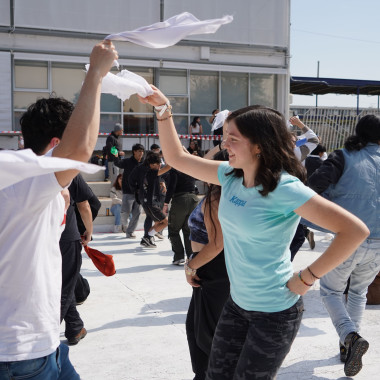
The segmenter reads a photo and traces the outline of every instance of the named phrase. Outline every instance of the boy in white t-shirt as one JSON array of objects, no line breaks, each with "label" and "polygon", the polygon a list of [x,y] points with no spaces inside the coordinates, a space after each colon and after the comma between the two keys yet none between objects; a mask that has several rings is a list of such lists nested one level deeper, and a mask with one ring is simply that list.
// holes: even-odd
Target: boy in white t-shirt
[{"label": "boy in white t-shirt", "polygon": [[[0,191],[0,380],[21,377],[37,379],[80,379],[68,359],[68,346],[59,343],[61,281],[61,256],[59,246],[59,239],[64,226],[65,202],[60,192],[69,185],[74,176],[78,174],[78,170],[67,170],[25,179]],[[97,139],[99,126],[100,91],[102,79],[108,72],[117,54],[111,42],[102,42],[94,47],[90,57],[90,67],[82,88],[75,110],[70,102],[60,98],[42,99],[31,105],[20,120],[26,148],[31,148],[37,155],[49,155],[87,162],[93,151]],[[52,150],[59,142],[59,146]]]}]

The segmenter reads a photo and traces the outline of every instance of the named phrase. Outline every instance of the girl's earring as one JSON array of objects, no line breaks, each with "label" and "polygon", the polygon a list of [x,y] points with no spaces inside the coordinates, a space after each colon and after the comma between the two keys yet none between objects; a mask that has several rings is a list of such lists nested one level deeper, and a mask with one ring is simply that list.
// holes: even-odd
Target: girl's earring
[{"label": "girl's earring", "polygon": [[256,154],[256,158],[257,156],[258,160],[261,156],[261,154]]}]

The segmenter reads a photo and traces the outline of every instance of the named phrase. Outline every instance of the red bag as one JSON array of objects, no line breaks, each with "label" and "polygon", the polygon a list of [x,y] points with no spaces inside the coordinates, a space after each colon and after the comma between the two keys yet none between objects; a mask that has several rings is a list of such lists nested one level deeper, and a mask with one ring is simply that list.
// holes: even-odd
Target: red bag
[{"label": "red bag", "polygon": [[115,266],[113,259],[113,255],[105,254],[95,249],[91,248],[88,246],[84,246],[84,249],[87,254],[93,262],[97,269],[106,276],[111,276],[115,274],[116,273]]}]

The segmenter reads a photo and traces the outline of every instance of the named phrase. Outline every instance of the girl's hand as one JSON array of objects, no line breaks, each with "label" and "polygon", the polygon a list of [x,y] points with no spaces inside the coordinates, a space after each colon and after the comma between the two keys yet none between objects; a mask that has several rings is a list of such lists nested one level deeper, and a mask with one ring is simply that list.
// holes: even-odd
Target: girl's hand
[{"label": "girl's hand", "polygon": [[160,106],[165,104],[169,102],[167,98],[158,88],[153,85],[150,85],[153,90],[153,95],[150,95],[144,98],[140,97],[142,96],[137,95],[138,97],[140,102],[145,104],[149,104],[153,106]]},{"label": "girl's hand", "polygon": [[197,275],[193,276],[189,275],[185,273],[187,282],[192,286],[195,287],[200,287],[200,284],[196,281],[200,281],[200,279]]},{"label": "girl's hand", "polygon": [[288,280],[287,285],[287,286],[289,289],[291,291],[296,294],[301,295],[303,295],[307,293],[307,291],[312,287],[310,287],[306,285],[300,280],[299,275],[299,274],[295,272],[292,277]]}]

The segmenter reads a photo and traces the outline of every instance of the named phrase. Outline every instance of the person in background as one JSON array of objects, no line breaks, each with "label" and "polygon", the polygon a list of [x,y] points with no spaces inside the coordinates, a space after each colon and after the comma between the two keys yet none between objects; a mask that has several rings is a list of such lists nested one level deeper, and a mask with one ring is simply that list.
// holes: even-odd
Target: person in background
[{"label": "person in background", "polygon": [[149,216],[153,222],[153,226],[148,229],[146,237],[145,234],[141,241],[140,245],[147,248],[155,248],[156,246],[154,239],[154,235],[167,227],[168,221],[166,216],[161,209],[161,204],[159,194],[159,176],[165,173],[171,169],[168,165],[164,168],[160,170],[160,158],[158,154],[151,152],[149,152],[142,165],[135,167],[129,177],[129,185],[131,189],[136,195],[136,202],[141,204],[147,216]]},{"label": "person in background", "polygon": [[[194,380],[204,380],[205,378],[215,330],[221,313],[230,291],[230,286],[224,258],[222,230],[218,218],[218,212],[221,190],[220,186],[209,184],[206,195],[190,215],[189,220],[191,247],[194,252],[185,265],[186,280],[193,287],[193,291],[186,319],[186,331],[193,371],[195,375]],[[228,161],[228,155],[226,151],[220,151],[214,156],[214,160]]]},{"label": "person in background", "polygon": [[326,152],[326,147],[320,144],[318,144],[316,148],[306,157],[305,162],[305,166],[307,173],[307,179],[309,179],[312,174],[322,165],[324,161],[322,158]]},{"label": "person in background", "polygon": [[[136,238],[135,231],[141,212],[141,206],[136,201],[134,191],[130,187],[129,178],[134,168],[141,165],[145,150],[143,145],[137,143],[132,146],[132,156],[121,160],[118,157],[114,164],[120,168],[124,169],[122,179],[122,186],[123,194],[121,210],[121,219],[122,229],[126,234],[126,238]],[[128,221],[130,217],[130,221]]]},{"label": "person in background", "polygon": [[[368,235],[368,229],[358,218],[336,205],[317,195],[301,181],[306,179],[305,171],[296,157],[285,119],[278,111],[263,106],[250,106],[232,112],[227,119],[228,125],[225,146],[229,154],[229,162],[214,161],[187,154],[183,151],[172,117],[172,109],[166,96],[152,84],[153,94],[139,100],[155,107],[161,146],[168,164],[187,174],[209,183],[222,186],[218,217],[222,227],[226,265],[229,274],[231,295],[227,300],[219,320],[214,336],[206,379],[228,380],[247,377],[273,379],[289,351],[299,328],[303,312],[303,302],[300,296],[306,293],[317,279],[323,276],[348,258]],[[290,259],[289,246],[301,216],[336,232],[338,236],[322,255],[305,269],[295,274]],[[195,269],[188,265],[188,271]]]},{"label": "person in background", "polygon": [[[62,257],[62,278],[61,301],[61,322],[65,320],[65,335],[69,345],[76,345],[88,334],[84,327],[84,323],[77,310],[76,305],[75,289],[80,272],[82,261],[82,245],[85,246],[91,241],[93,230],[93,221],[91,208],[88,201],[93,196],[93,192],[84,180],[80,173],[73,180],[68,189],[70,194],[70,205],[67,210],[66,217],[66,224],[59,243]],[[82,237],[79,232],[74,204],[76,204],[85,228]]]},{"label": "person in background", "polygon": [[123,195],[122,188],[122,180],[123,174],[119,174],[116,179],[110,191],[110,197],[112,200],[111,212],[115,217],[114,233],[117,233],[122,232],[121,219],[121,208]]},{"label": "person in background", "polygon": [[[182,265],[185,261],[185,252],[188,259],[193,253],[190,240],[190,232],[188,224],[188,219],[191,213],[198,204],[198,198],[195,192],[195,179],[192,177],[173,169],[170,172],[168,191],[167,190],[164,206],[164,210],[165,212],[171,200],[171,206],[168,219],[168,236],[170,240],[173,253],[174,253],[172,263],[174,265]],[[183,244],[180,234],[181,230],[183,237]]]},{"label": "person in background", "polygon": [[[220,112],[219,109],[215,109],[212,111],[212,115],[209,119],[209,123],[211,124],[211,129],[214,136],[223,135],[223,123],[220,125],[216,126],[215,123],[216,119],[216,115]],[[214,147],[220,144],[221,143],[220,140],[213,140],[213,145]]]},{"label": "person in background", "polygon": [[[298,116],[294,116],[289,119],[290,124],[298,127],[302,131],[302,135],[298,136],[296,134],[292,134],[292,140],[294,148],[294,152],[297,158],[304,167],[305,165],[305,160],[310,153],[315,149],[319,141],[317,135],[300,120]],[[309,245],[312,250],[315,248],[314,232],[310,230],[300,223],[297,228],[293,239],[290,246],[291,256],[291,262],[307,238]]]},{"label": "person in background", "polygon": [[108,164],[109,178],[112,184],[115,182],[116,178],[119,173],[119,167],[115,164],[118,160],[118,157],[124,156],[124,152],[122,150],[122,141],[120,137],[123,133],[123,128],[120,123],[116,123],[113,132],[107,137],[106,142],[106,153]]},{"label": "person in background", "polygon": [[201,151],[197,141],[192,139],[190,139],[188,148],[187,149],[188,152],[192,155],[197,155],[195,156],[203,157],[203,155]]},{"label": "person in background", "polygon": [[[345,262],[341,264],[321,278],[320,285],[320,291],[321,297],[339,336],[340,356],[346,376],[354,376],[362,369],[362,357],[366,352],[369,346],[368,341],[359,335],[362,318],[365,309],[367,289],[380,270],[380,225],[379,221],[380,207],[380,120],[378,115],[366,115],[360,119],[355,128],[355,134],[347,138],[343,149],[335,150],[310,177],[308,183],[313,190],[357,216],[367,225],[370,231],[370,235]],[[342,299],[349,277],[350,281],[346,304]],[[339,237],[337,234],[334,241]]]},{"label": "person in background", "polygon": [[[200,118],[199,116],[195,116],[189,127],[189,134],[191,139],[193,135],[198,136],[203,135],[203,128],[200,122]],[[201,149],[201,147],[202,143],[200,139],[198,140],[197,138],[199,148]]]}]

